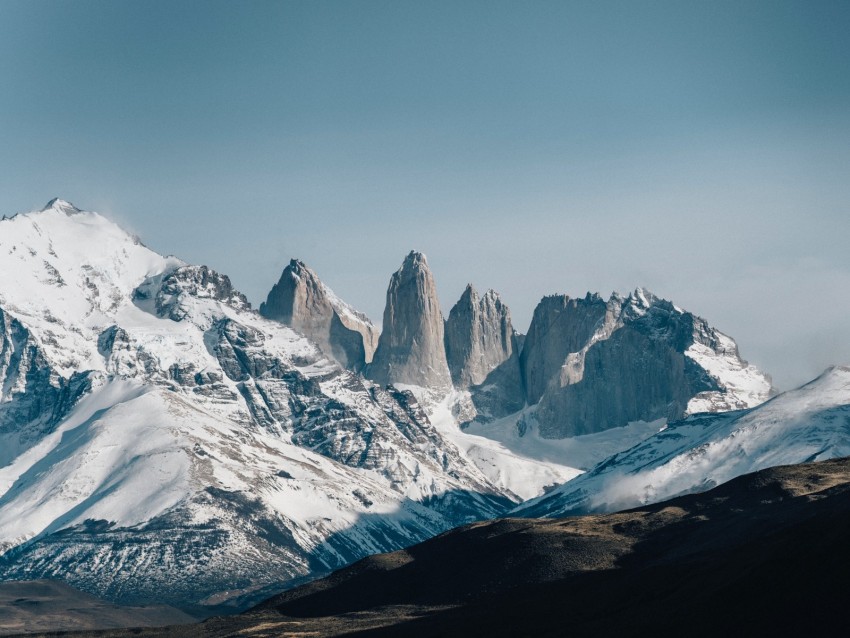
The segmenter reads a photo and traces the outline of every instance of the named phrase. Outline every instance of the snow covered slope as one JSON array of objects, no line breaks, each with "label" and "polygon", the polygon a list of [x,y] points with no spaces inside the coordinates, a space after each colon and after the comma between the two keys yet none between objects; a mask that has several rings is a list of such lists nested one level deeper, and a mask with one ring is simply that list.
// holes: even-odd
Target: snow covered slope
[{"label": "snow covered slope", "polygon": [[325,358],[314,345],[287,327],[261,318],[223,274],[154,253],[105,218],[56,199],[43,210],[0,221],[0,579],[56,578],[114,600],[137,601],[167,598],[177,604],[244,602],[265,586],[276,586],[338,567],[367,554],[392,549],[421,540],[461,523],[498,515],[519,499],[496,485],[432,425],[409,392],[373,385]]},{"label": "snow covered slope", "polygon": [[598,464],[595,468],[539,498],[525,503],[513,511],[512,515],[533,517],[566,515],[591,512],[609,512],[660,501],[685,493],[703,491],[743,474],[775,466],[801,463],[850,455],[850,367],[833,367],[811,382],[798,389],[784,393],[755,408],[716,414],[697,414],[671,424],[665,429],[628,450],[616,454]]}]

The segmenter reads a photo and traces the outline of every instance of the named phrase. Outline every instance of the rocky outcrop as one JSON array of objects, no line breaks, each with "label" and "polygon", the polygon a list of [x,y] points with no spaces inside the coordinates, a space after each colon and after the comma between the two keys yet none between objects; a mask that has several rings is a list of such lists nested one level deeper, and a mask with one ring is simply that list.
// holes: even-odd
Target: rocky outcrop
[{"label": "rocky outcrop", "polygon": [[390,280],[383,320],[383,329],[373,361],[367,370],[368,377],[381,384],[411,384],[443,391],[451,388],[451,378],[446,358],[444,340],[444,325],[434,281],[425,257],[422,253],[411,251],[405,259],[401,267]]},{"label": "rocky outcrop", "polygon": [[166,317],[174,321],[182,321],[189,315],[200,300],[213,300],[229,306],[237,310],[250,310],[251,306],[246,297],[233,287],[229,277],[205,266],[184,265],[159,275],[148,278],[133,291],[133,300],[136,305],[160,317]]},{"label": "rocky outcrop", "polygon": [[[625,425],[632,421],[675,420],[693,411],[691,402],[697,397],[717,401],[717,410],[728,404],[750,407],[764,401],[770,393],[770,380],[739,358],[734,341],[709,326],[705,321],[641,289],[625,298],[615,294],[606,305],[596,296],[589,296],[577,303],[555,303],[552,298],[544,299],[536,312],[523,353],[529,400],[539,396],[536,414],[542,436],[557,438],[587,434]],[[546,331],[544,320],[555,318]]]},{"label": "rocky outcrop", "polygon": [[470,390],[476,410],[476,420],[483,422],[515,412],[523,407],[524,401],[516,335],[511,322],[510,311],[495,292],[490,290],[481,298],[472,286],[468,285],[460,299],[450,311],[445,330],[446,357],[455,387]]},{"label": "rocky outcrop", "polygon": [[525,338],[520,360],[523,373],[527,403],[534,404],[540,400],[552,379],[560,376],[561,369],[570,353],[580,351],[590,340],[606,313],[606,304],[599,296],[588,294],[584,299],[572,299],[566,295],[555,295],[544,297],[535,309],[529,331]]},{"label": "rocky outcrop", "polygon": [[0,436],[7,435],[0,453],[0,468],[18,451],[33,444],[52,431],[84,394],[91,390],[94,374],[90,372],[76,372],[67,377],[58,374],[50,364],[42,346],[29,329],[15,317],[0,308]]},{"label": "rocky outcrop", "polygon": [[509,310],[494,291],[490,290],[481,298],[470,283],[466,288],[460,299],[450,311],[445,328],[446,357],[454,385],[460,389],[481,384],[492,371],[515,354],[515,338]]},{"label": "rocky outcrop", "polygon": [[354,370],[361,370],[365,364],[371,362],[378,340],[379,332],[367,317],[343,302],[320,280],[316,274],[301,261],[293,259],[284,270],[279,281],[271,290],[265,303],[260,305],[260,314],[289,326],[315,342],[326,354],[333,357],[345,367]]},{"label": "rocky outcrop", "polygon": [[68,201],[58,198],[52,198],[42,210],[42,212],[52,210],[64,213],[69,216],[83,212]]}]

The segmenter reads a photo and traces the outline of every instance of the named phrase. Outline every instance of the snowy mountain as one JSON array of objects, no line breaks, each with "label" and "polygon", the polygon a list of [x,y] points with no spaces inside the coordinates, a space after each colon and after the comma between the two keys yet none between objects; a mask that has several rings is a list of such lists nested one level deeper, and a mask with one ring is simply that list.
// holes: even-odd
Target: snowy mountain
[{"label": "snowy mountain", "polygon": [[811,382],[795,390],[784,393],[755,408],[718,414],[702,413],[668,425],[665,429],[627,450],[613,455],[592,469],[543,496],[525,503],[514,510],[511,515],[530,517],[570,515],[591,512],[610,512],[657,502],[683,494],[704,491],[744,474],[779,465],[787,465],[850,456],[850,367],[833,367]]},{"label": "snowy mountain", "polygon": [[498,515],[518,500],[509,490],[497,487],[430,423],[411,394],[391,387],[381,388],[345,370],[294,330],[258,316],[223,274],[154,253],[104,217],[56,199],[43,210],[0,221],[0,577],[7,579],[57,578],[115,600],[132,601],[168,597],[177,604],[220,603],[335,568],[367,554],[396,548],[431,536],[460,523]]},{"label": "snowy mountain", "polygon": [[[683,456],[750,412],[695,416],[655,434],[671,419],[695,412],[751,408],[770,396],[770,379],[741,359],[734,342],[699,318],[641,289],[628,296],[544,297],[525,339],[514,331],[508,308],[492,290],[480,297],[470,285],[445,323],[425,255],[411,251],[389,283],[383,333],[337,296],[303,262],[292,261],[258,314],[224,274],[156,253],[104,217],[56,199],[43,210],[0,220],[0,579],[58,579],[113,600],[130,603],[167,599],[178,605],[246,604],[267,592],[331,570],[369,554],[397,549],[467,522],[496,517],[556,484],[566,484],[529,505],[540,513],[578,484],[603,489],[581,471],[626,448],[665,450],[652,441],[680,441]],[[661,477],[653,487],[662,497],[670,492]]]},{"label": "snowy mountain", "polygon": [[[667,422],[697,411],[719,412],[755,406],[767,399],[772,391],[769,378],[740,357],[735,342],[702,319],[640,288],[626,297],[615,293],[607,302],[594,293],[575,300],[565,295],[546,296],[537,307],[527,336],[516,335],[507,307],[493,290],[480,297],[471,284],[443,321],[434,278],[424,254],[412,251],[389,280],[383,328],[375,358],[363,373],[378,383],[391,383],[414,394],[432,424],[468,458],[495,485],[525,499],[539,496],[545,488],[567,481],[614,452],[624,450],[657,431]],[[331,309],[314,311],[308,323],[293,309],[312,305],[303,299],[321,299],[319,292],[328,288],[298,261],[291,263],[268,298],[284,309],[280,320],[311,335],[317,323],[326,327]],[[325,350],[342,350],[340,340]],[[280,304],[280,289],[291,290]]]}]

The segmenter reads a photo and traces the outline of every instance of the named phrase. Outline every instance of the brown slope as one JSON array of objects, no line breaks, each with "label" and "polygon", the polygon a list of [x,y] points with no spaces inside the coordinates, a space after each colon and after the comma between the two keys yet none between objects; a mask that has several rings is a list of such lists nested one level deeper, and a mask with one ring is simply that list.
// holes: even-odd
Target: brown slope
[{"label": "brown slope", "polygon": [[141,606],[131,606],[117,605],[78,590],[58,581],[9,581],[0,583],[0,636],[57,629],[78,630],[97,628],[115,628],[172,625],[179,623],[194,623],[197,619],[172,607],[163,605]]}]

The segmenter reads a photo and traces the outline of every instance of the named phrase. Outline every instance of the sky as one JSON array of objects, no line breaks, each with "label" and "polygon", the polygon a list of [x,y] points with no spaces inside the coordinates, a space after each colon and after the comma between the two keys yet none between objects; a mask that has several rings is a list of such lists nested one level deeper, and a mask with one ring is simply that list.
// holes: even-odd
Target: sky
[{"label": "sky", "polygon": [[511,308],[516,329],[526,332],[535,305],[544,294],[627,291],[641,285],[702,317],[737,340],[743,356],[772,375],[780,390],[804,383],[829,365],[850,360],[850,3],[819,1],[606,2],[462,1],[157,2],[0,0],[0,214],[37,210],[57,196],[114,218],[155,250],[223,271],[258,306],[292,256],[304,260],[342,297],[380,323],[388,280],[411,248],[427,253],[446,315],[467,284],[496,289]]}]

